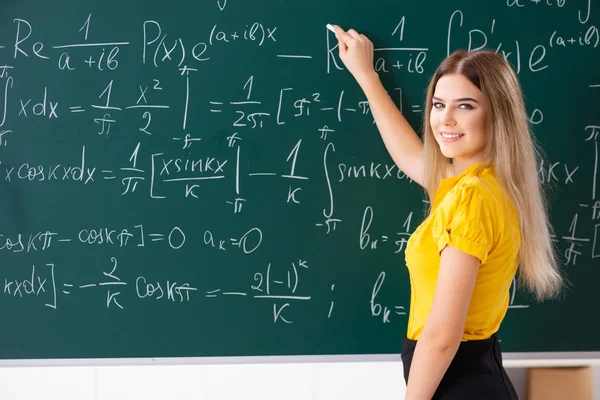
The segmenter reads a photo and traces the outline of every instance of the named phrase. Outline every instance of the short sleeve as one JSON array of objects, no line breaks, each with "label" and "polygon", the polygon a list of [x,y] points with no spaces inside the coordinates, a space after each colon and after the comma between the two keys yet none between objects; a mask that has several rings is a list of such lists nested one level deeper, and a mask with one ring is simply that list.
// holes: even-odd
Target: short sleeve
[{"label": "short sleeve", "polygon": [[482,188],[471,185],[457,188],[448,193],[439,205],[435,213],[432,226],[432,234],[439,253],[445,246],[449,245],[478,258],[484,264],[494,243],[494,225],[492,217],[491,202],[481,192]]}]

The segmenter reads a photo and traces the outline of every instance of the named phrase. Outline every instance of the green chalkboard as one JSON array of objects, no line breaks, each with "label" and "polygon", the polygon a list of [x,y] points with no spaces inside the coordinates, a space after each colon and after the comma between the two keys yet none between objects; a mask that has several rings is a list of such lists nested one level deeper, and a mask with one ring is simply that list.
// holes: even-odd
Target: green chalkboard
[{"label": "green chalkboard", "polygon": [[563,300],[538,304],[517,290],[500,333],[506,352],[600,352],[597,287],[600,276],[600,186],[598,150],[600,88],[598,10],[586,0],[569,2],[516,0],[488,2],[344,1],[213,0],[209,1],[28,1],[4,0],[0,15],[0,251],[1,359],[56,359],[399,354],[409,309],[409,281],[404,261],[405,242],[423,217],[424,192],[394,166],[382,143],[363,94],[337,56],[335,37],[324,27],[329,22],[367,34],[376,46],[376,66],[388,91],[413,126],[420,131],[426,82],[449,50],[487,46],[504,54],[519,74],[534,130],[547,153],[538,175],[550,191],[557,244],[571,285]]}]

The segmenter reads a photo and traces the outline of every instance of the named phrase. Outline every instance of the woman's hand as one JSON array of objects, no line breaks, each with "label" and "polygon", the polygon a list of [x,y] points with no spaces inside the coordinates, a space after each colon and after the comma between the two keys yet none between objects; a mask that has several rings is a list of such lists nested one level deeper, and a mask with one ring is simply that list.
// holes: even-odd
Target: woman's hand
[{"label": "woman's hand", "polygon": [[373,44],[365,35],[357,33],[353,28],[346,31],[338,26],[333,26],[338,40],[339,54],[340,57],[346,67],[358,82],[360,85],[364,80],[368,79],[376,74],[373,67],[374,49]]}]

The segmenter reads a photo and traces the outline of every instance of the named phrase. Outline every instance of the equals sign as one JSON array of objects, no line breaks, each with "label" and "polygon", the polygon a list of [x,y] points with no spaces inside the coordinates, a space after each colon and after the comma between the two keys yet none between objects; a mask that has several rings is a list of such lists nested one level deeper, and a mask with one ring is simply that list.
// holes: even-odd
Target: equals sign
[{"label": "equals sign", "polygon": [[395,306],[396,311],[395,311],[397,315],[406,315],[406,313],[404,310],[403,312],[404,308],[403,306]]},{"label": "equals sign", "polygon": [[381,239],[383,242],[387,242],[388,238],[388,236],[382,236]]},{"label": "equals sign", "polygon": [[[63,286],[69,288],[74,286],[71,284],[63,284]],[[68,295],[69,294],[71,293],[65,290],[63,290],[63,293]]]},{"label": "equals sign", "polygon": [[71,112],[75,113],[78,112],[85,112],[85,110],[80,106],[72,106],[74,107],[70,107]]},{"label": "equals sign", "polygon": [[[109,174],[113,174],[113,171],[111,170],[102,170],[102,173],[106,175]],[[111,176],[104,176],[104,179],[115,179],[115,176],[113,175]]]},{"label": "equals sign", "polygon": [[[222,102],[218,102],[210,101],[209,103],[212,105],[223,105],[223,103]],[[211,112],[216,112],[214,113],[222,112],[222,110],[220,110],[210,109]]]},{"label": "equals sign", "polygon": [[149,235],[152,239],[150,240],[155,241],[160,241],[164,240],[164,234],[151,234]]},{"label": "equals sign", "polygon": [[419,105],[412,105],[412,110],[414,113],[418,113],[422,112],[421,106]]}]

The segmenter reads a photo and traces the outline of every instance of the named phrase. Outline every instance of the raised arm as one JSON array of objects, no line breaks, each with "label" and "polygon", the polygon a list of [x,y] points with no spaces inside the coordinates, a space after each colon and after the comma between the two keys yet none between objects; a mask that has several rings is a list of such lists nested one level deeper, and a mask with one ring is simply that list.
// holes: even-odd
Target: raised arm
[{"label": "raised arm", "polygon": [[403,171],[408,177],[420,185],[424,186],[422,174],[423,144],[419,137],[393,102],[383,86],[376,71],[373,67],[373,44],[365,35],[359,34],[353,29],[345,31],[339,27],[334,27],[338,41],[340,57],[346,67],[352,74],[362,89],[366,96],[377,126],[385,145],[390,155],[399,169]]}]

